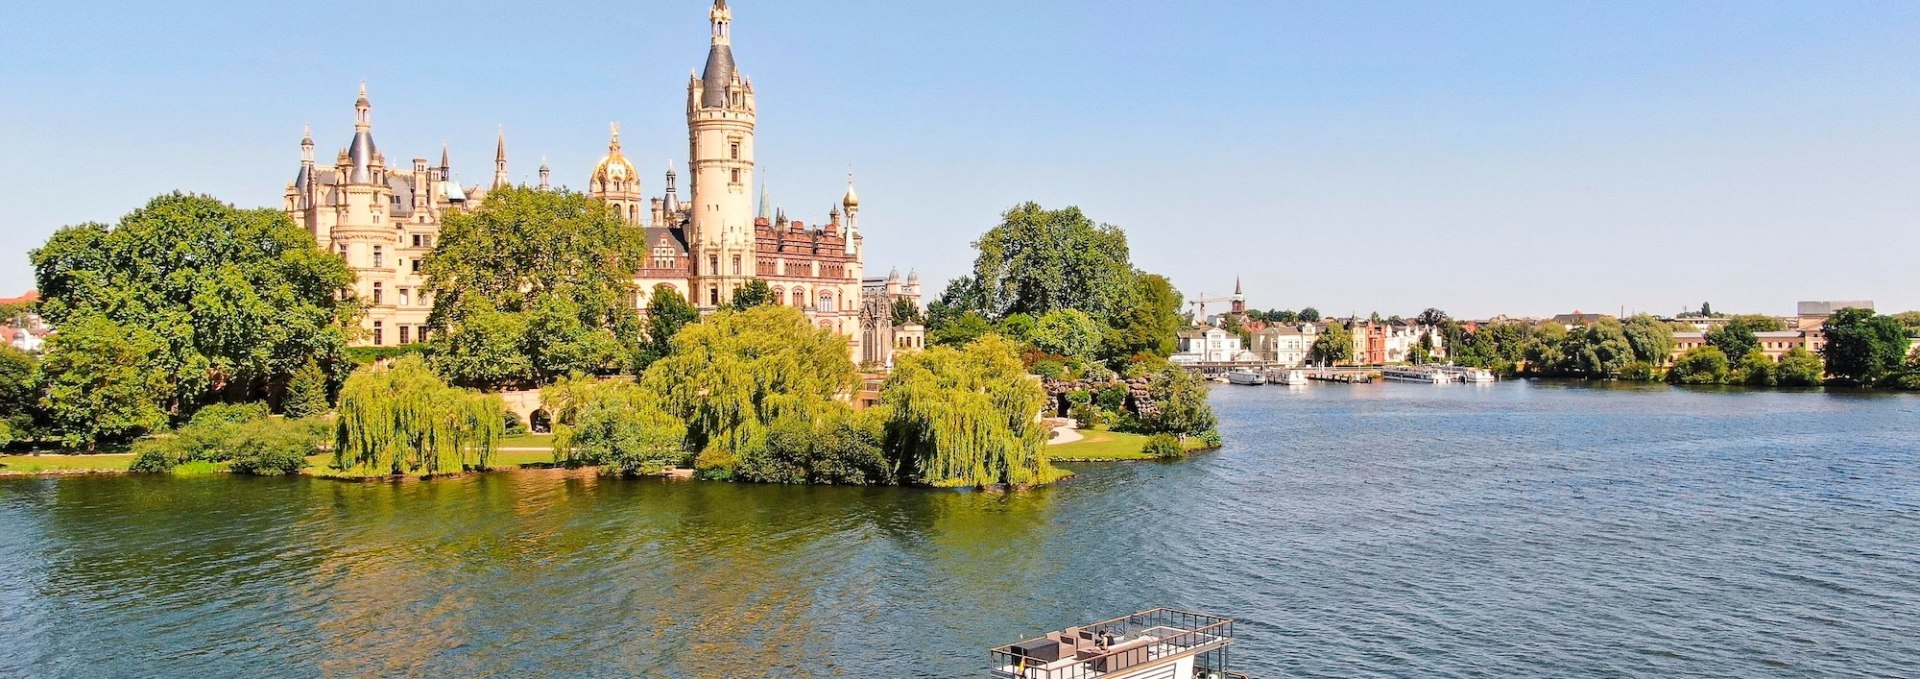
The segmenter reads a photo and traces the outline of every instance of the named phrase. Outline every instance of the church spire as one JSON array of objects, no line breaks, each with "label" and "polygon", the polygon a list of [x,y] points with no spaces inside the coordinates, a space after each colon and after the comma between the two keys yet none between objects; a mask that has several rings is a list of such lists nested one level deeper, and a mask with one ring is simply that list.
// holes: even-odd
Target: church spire
[{"label": "church spire", "polygon": [[771,205],[769,189],[763,178],[761,185],[761,189],[757,214],[758,219],[771,219]]},{"label": "church spire", "polygon": [[678,213],[679,207],[677,195],[677,176],[671,158],[668,162],[665,180],[665,211],[669,219],[674,219],[674,215]]},{"label": "church spire", "polygon": [[439,170],[440,170],[440,179],[443,181],[451,181],[448,145],[443,141]]},{"label": "church spire", "polygon": [[499,188],[510,184],[507,166],[507,158],[504,135],[504,127],[501,126],[497,139],[495,164],[496,168],[492,188]]}]

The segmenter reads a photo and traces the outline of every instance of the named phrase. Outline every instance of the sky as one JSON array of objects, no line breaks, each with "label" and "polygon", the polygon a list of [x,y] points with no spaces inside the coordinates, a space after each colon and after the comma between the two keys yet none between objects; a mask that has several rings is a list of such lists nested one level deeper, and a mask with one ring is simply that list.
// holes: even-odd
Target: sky
[{"label": "sky", "polygon": [[[1016,203],[1073,206],[1128,233],[1136,267],[1168,275],[1187,296],[1228,294],[1238,276],[1253,308],[1409,315],[1434,306],[1461,318],[1583,311],[1672,313],[1710,301],[1717,310],[1788,314],[1799,299],[1874,299],[1884,312],[1920,307],[1920,2],[1490,2],[1006,0],[955,2],[734,0],[734,55],[757,89],[759,168],[774,200],[794,218],[820,222],[855,172],[870,273],[918,270],[931,294],[971,266],[971,242]],[[600,2],[110,2],[0,3],[0,297],[33,286],[27,253],[62,225],[115,220],[156,195],[177,190],[209,194],[244,207],[275,206],[298,166],[301,125],[311,123],[323,163],[350,139],[357,85],[367,81],[376,140],[392,165],[451,147],[456,177],[466,184],[489,182],[495,131],[505,129],[514,179],[532,182],[544,156],[559,183],[582,189],[615,120],[648,195],[658,195],[669,159],[685,168],[685,80],[707,53],[707,0]]]}]

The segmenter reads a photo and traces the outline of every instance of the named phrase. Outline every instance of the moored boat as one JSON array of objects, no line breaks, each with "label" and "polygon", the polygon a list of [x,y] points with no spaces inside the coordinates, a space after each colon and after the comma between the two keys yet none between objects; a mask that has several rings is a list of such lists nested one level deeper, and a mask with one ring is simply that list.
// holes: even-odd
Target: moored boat
[{"label": "moored boat", "polygon": [[1432,384],[1444,384],[1452,381],[1449,376],[1440,371],[1416,366],[1390,366],[1382,369],[1381,373],[1384,379],[1395,381],[1416,382]]},{"label": "moored boat", "polygon": [[1304,371],[1298,370],[1289,370],[1282,376],[1271,381],[1274,383],[1289,386],[1303,386],[1308,384],[1309,380]]},{"label": "moored boat", "polygon": [[1242,385],[1262,385],[1268,383],[1265,373],[1260,371],[1241,368],[1236,368],[1227,372],[1226,377],[1230,383]]}]

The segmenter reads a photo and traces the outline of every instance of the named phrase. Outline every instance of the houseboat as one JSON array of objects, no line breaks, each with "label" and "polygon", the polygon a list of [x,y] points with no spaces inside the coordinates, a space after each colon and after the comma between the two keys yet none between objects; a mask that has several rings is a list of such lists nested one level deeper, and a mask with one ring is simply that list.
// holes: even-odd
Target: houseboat
[{"label": "houseboat", "polygon": [[1245,368],[1236,368],[1227,372],[1226,377],[1230,383],[1242,385],[1262,385],[1267,383],[1267,378],[1264,372]]},{"label": "houseboat", "polygon": [[1432,384],[1445,384],[1454,381],[1446,373],[1428,368],[1413,366],[1389,366],[1382,369],[1381,373],[1383,378],[1392,381],[1416,382]]},{"label": "houseboat", "polygon": [[1169,608],[1155,608],[1114,619],[1073,627],[990,650],[990,676],[1001,679],[1248,679],[1228,668],[1228,648],[1234,637],[1233,619]]}]

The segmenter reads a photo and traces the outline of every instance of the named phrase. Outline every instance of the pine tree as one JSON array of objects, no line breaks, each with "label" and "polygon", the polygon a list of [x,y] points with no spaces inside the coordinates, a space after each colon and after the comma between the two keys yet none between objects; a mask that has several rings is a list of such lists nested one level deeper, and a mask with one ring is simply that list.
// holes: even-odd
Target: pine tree
[{"label": "pine tree", "polygon": [[297,419],[321,415],[329,409],[325,376],[316,362],[310,360],[292,374],[282,400],[282,412],[289,418]]}]

